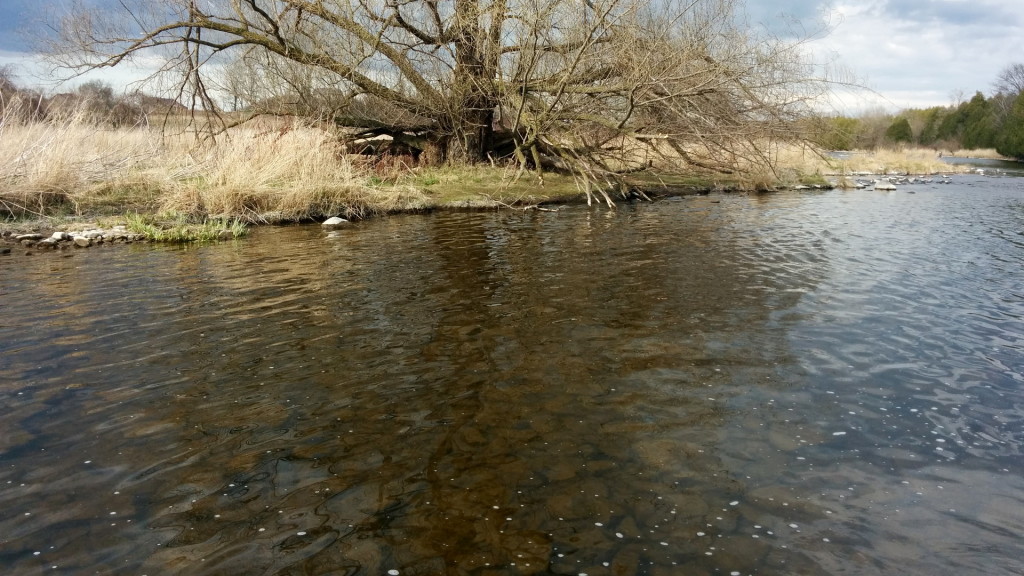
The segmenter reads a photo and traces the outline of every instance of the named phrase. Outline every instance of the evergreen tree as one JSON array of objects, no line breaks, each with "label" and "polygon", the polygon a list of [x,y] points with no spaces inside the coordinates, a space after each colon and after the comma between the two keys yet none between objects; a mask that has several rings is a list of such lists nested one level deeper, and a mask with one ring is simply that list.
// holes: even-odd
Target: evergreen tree
[{"label": "evergreen tree", "polygon": [[947,109],[942,107],[934,107],[927,109],[924,113],[924,124],[919,133],[917,140],[920,145],[925,146],[933,145],[937,140],[938,129],[943,119],[948,113]]},{"label": "evergreen tree", "polygon": [[995,146],[996,134],[996,119],[992,105],[981,92],[977,92],[975,96],[966,105],[961,140],[961,147],[967,149],[991,148]]},{"label": "evergreen tree", "polygon": [[997,151],[1002,155],[1024,160],[1024,92],[1017,95],[1013,107],[1005,120],[1001,131],[997,139]]},{"label": "evergreen tree", "polygon": [[894,120],[885,133],[886,140],[895,143],[908,143],[913,141],[913,133],[908,119],[903,117]]}]

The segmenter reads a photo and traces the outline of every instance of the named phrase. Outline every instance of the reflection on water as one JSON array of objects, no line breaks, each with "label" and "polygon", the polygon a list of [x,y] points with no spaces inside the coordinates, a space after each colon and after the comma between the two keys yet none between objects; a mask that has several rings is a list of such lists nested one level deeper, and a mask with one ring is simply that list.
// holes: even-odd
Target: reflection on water
[{"label": "reflection on water", "polygon": [[961,177],[956,185],[908,187],[896,193],[852,192],[676,199],[606,211],[575,206],[556,213],[433,214],[366,221],[329,236],[314,226],[262,230],[244,242],[187,249],[120,247],[60,256],[8,257],[0,271],[0,506],[0,566],[15,573],[219,574],[629,574],[1012,573],[1024,571],[1024,414],[1022,410],[1024,199],[1019,180]]}]

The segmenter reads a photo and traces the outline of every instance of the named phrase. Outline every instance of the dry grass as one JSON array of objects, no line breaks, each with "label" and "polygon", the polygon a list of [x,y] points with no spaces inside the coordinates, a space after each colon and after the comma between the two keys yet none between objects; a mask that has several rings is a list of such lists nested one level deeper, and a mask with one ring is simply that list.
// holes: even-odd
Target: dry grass
[{"label": "dry grass", "polygon": [[428,198],[414,187],[398,185],[378,186],[367,167],[359,167],[343,154],[331,133],[314,127],[298,125],[264,129],[237,129],[215,143],[201,144],[190,134],[165,135],[157,128],[105,129],[76,118],[60,124],[39,122],[25,123],[13,118],[0,118],[0,211],[19,216],[43,216],[72,213],[97,215],[135,211],[168,211],[188,214],[195,217],[222,216],[258,221],[270,219],[297,220],[335,214],[360,215],[377,212],[422,208]]},{"label": "dry grass", "polygon": [[943,161],[935,150],[925,148],[883,149],[872,151],[856,151],[844,154],[838,158],[819,154],[811,150],[793,148],[779,153],[779,165],[803,174],[817,174],[833,176],[845,176],[859,173],[876,174],[933,174],[963,171],[965,168],[952,165]]},{"label": "dry grass", "polygon": [[1000,154],[994,149],[976,149],[972,150],[959,150],[943,154],[959,158],[976,158],[983,159],[1006,160],[1012,160]]},{"label": "dry grass", "polygon": [[368,171],[355,165],[349,157],[342,155],[340,147],[330,133],[313,127],[301,126],[276,130],[239,129],[217,144],[192,150],[159,166],[164,181],[161,209],[188,213],[238,217],[255,222],[268,219],[299,220],[329,215],[365,216],[370,213],[415,209],[423,206],[426,198],[414,188],[401,186],[375,187]]},{"label": "dry grass", "polygon": [[165,134],[158,126],[123,129],[99,128],[78,117],[63,123],[25,122],[13,118],[0,118],[0,216],[30,217],[123,215],[127,212],[186,214],[195,220],[207,218],[237,218],[248,222],[295,221],[334,215],[363,217],[371,214],[424,209],[436,206],[489,206],[537,201],[579,193],[571,179],[552,175],[542,189],[530,173],[517,180],[509,170],[488,167],[418,168],[410,157],[373,158],[345,155],[333,132],[313,126],[280,122],[237,128],[214,143],[200,144],[192,134]]},{"label": "dry grass", "polygon": [[108,196],[115,191],[135,195],[140,189],[125,182],[135,170],[159,154],[159,144],[147,130],[106,130],[75,121],[57,125],[48,123],[21,123],[9,117],[0,117],[0,208],[13,213],[29,213],[44,214],[57,205],[76,207],[91,200],[97,195]]}]

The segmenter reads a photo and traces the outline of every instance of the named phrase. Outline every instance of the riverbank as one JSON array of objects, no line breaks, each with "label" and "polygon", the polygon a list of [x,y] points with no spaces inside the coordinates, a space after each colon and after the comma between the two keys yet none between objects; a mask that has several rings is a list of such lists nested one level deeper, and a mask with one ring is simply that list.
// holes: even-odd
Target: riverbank
[{"label": "riverbank", "polygon": [[827,156],[805,148],[777,149],[778,172],[757,177],[733,178],[687,177],[650,172],[634,175],[623,191],[586,194],[572,176],[548,172],[541,183],[535,174],[497,165],[446,167],[419,167],[412,157],[395,155],[373,157],[350,154],[333,131],[316,126],[276,124],[238,128],[214,144],[197,146],[193,134],[168,134],[157,127],[103,128],[71,121],[65,125],[0,123],[0,219],[0,230],[9,241],[30,233],[44,236],[35,242],[53,237],[83,238],[87,232],[119,241],[118,227],[143,239],[177,241],[237,238],[248,225],[319,221],[335,215],[355,220],[386,214],[451,209],[533,208],[553,204],[589,201],[607,202],[672,194],[694,194],[720,190],[767,190],[805,186],[841,186],[845,175],[953,173],[959,169],[943,162],[934,151],[909,150]]}]

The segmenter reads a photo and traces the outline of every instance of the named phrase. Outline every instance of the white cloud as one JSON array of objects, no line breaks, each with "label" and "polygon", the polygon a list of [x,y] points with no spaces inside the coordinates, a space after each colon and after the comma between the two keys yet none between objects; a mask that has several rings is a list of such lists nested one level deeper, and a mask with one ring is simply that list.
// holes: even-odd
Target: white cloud
[{"label": "white cloud", "polygon": [[67,71],[56,70],[39,55],[33,53],[0,50],[0,66],[10,66],[14,72],[15,80],[20,86],[41,90],[48,93],[66,92],[87,81],[100,80],[112,86],[117,90],[130,90],[138,86],[153,74],[163,63],[163,59],[155,57],[138,58],[133,62],[116,67],[90,71],[79,76],[73,76]]},{"label": "white cloud", "polygon": [[854,97],[848,94],[836,105],[847,113],[879,105],[891,110],[951,104],[956,93],[964,93],[968,97],[978,90],[989,94],[991,84],[1001,69],[1011,63],[1024,60],[1020,50],[1024,31],[1019,0],[877,0],[870,1],[840,0],[834,4],[835,28],[827,37],[811,42],[810,47],[820,60],[833,56],[862,79],[864,85],[876,92]]}]

